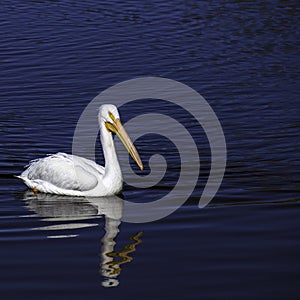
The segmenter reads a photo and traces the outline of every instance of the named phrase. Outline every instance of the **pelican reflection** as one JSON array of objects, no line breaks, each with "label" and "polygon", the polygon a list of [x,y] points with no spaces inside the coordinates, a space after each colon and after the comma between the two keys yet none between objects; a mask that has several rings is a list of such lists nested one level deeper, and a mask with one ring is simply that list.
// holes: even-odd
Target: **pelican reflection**
[{"label": "pelican reflection", "polygon": [[45,221],[53,221],[53,225],[44,226],[33,229],[52,231],[55,233],[47,236],[50,238],[67,237],[74,237],[78,234],[65,234],[71,230],[98,225],[99,224],[86,221],[105,216],[105,234],[102,239],[100,271],[103,277],[102,286],[107,287],[117,286],[119,283],[119,277],[122,269],[121,266],[132,261],[130,254],[136,250],[136,246],[141,243],[142,232],[139,232],[130,237],[130,242],[120,251],[115,251],[116,243],[115,239],[120,231],[119,228],[121,221],[123,209],[123,200],[117,196],[97,197],[75,197],[41,193],[35,194],[33,191],[29,190],[24,193],[23,198],[26,202],[28,209],[34,212]]}]

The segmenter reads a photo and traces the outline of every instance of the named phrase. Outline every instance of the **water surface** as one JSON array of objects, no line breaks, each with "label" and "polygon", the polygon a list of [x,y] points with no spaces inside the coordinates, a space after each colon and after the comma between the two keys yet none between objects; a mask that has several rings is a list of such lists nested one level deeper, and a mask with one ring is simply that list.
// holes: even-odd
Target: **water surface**
[{"label": "water surface", "polygon": [[[69,1],[1,1],[1,23],[0,129],[0,245],[0,289],[2,297],[9,299],[114,299],[118,297],[127,299],[298,299],[299,291],[298,283],[300,258],[299,189],[299,92],[298,9],[295,1],[209,1],[140,1],[109,1],[104,4],[91,0],[76,3]],[[198,209],[197,204],[209,172],[210,154],[207,140],[201,129],[194,131],[199,144],[202,166],[198,185],[184,206],[166,218],[152,223],[132,224],[121,222],[122,201],[115,199],[99,201],[31,194],[13,175],[20,173],[29,160],[60,151],[70,153],[72,149],[72,138],[76,123],[86,105],[101,91],[123,80],[150,75],[170,78],[187,84],[204,96],[216,113],[223,127],[228,147],[228,165],[222,186],[213,201],[204,209]],[[168,141],[150,135],[137,143],[144,160],[161,150],[168,160],[168,174],[164,180],[151,189],[139,190],[126,186],[122,197],[135,201],[150,201],[168,192],[178,179],[178,158],[174,148],[163,150]],[[136,107],[135,111],[121,109],[122,119],[127,120],[144,108]],[[163,112],[169,109],[161,102],[156,108]]]}]

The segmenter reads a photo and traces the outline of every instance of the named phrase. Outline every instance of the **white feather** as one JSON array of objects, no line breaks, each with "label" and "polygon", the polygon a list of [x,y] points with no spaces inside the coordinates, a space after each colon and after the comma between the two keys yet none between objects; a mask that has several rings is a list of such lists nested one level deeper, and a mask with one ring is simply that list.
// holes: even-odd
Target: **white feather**
[{"label": "white feather", "polygon": [[122,188],[122,176],[111,133],[106,128],[104,122],[106,121],[113,122],[110,117],[111,112],[115,118],[120,118],[116,107],[112,105],[101,105],[99,112],[99,120],[101,139],[105,160],[105,168],[88,159],[73,155],[62,153],[55,154],[39,159],[32,160],[27,167],[27,168],[18,178],[22,179],[27,186],[33,189],[34,188],[41,192],[56,194],[78,196],[106,196],[115,194],[120,192]]}]

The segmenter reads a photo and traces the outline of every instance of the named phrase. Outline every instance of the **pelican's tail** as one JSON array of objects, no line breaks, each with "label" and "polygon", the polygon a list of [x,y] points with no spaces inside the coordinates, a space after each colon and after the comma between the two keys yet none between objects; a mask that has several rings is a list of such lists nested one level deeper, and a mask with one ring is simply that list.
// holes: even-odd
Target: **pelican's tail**
[{"label": "pelican's tail", "polygon": [[24,184],[31,188],[32,187],[32,183],[31,182],[27,177],[23,176],[22,177],[22,173],[21,175],[15,175],[13,176],[22,180]]}]

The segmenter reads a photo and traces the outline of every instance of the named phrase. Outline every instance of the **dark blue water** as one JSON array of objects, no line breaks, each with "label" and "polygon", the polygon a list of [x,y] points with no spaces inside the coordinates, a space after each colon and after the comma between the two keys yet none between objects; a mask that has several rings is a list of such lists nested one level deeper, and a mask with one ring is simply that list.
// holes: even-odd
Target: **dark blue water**
[{"label": "dark blue water", "polygon": [[[299,49],[298,9],[296,1],[164,1],[108,1],[103,4],[92,0],[79,2],[67,1],[1,1],[0,94],[1,107],[0,118],[0,290],[2,299],[117,299],[248,299],[299,299],[300,234],[299,179],[300,164]],[[223,126],[228,148],[228,163],[222,186],[213,201],[205,209],[198,209],[197,205],[203,186],[203,180],[208,176],[210,159],[207,141],[203,135],[199,136],[203,166],[198,186],[184,206],[166,218],[152,223],[140,224],[119,223],[116,215],[110,215],[109,203],[89,203],[85,200],[33,195],[12,175],[20,173],[29,160],[60,151],[71,153],[73,133],[78,119],[86,106],[98,93],[119,82],[142,76],[162,76],[182,82],[197,90],[211,105]],[[135,191],[131,186],[125,186],[124,197],[149,200],[166,190],[166,182],[161,182],[153,188]],[[139,151],[146,157],[157,152],[159,138],[153,136],[140,142]],[[110,276],[103,269],[103,260],[112,260],[105,249],[114,243],[114,264],[108,264]],[[166,180],[169,187],[178,180],[170,175]],[[103,286],[112,278],[116,287],[108,288]],[[124,108],[121,112],[125,119],[129,117],[130,112]],[[168,168],[178,173],[171,159]],[[162,105],[158,110],[168,109]]]}]

